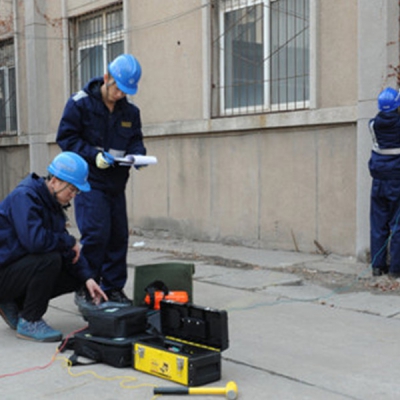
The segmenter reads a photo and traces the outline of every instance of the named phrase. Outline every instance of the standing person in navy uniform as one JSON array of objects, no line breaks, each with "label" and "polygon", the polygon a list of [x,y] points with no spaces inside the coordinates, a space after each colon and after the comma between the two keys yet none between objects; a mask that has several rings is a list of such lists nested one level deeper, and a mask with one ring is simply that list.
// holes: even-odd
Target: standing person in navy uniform
[{"label": "standing person in navy uniform", "polygon": [[[399,215],[400,201],[400,116],[399,112],[400,100],[400,95],[398,91],[390,87],[383,90],[378,97],[378,107],[380,111],[369,123],[373,142],[373,147],[369,163],[369,169],[372,180],[370,212],[370,240],[372,272],[374,276],[379,276],[387,273],[394,278],[400,277],[400,238]],[[388,263],[388,252],[390,248],[390,263]]]},{"label": "standing person in navy uniform", "polygon": [[64,152],[55,157],[48,167],[49,174],[46,179],[33,173],[26,177],[0,204],[0,315],[11,328],[17,331],[17,337],[37,341],[47,342],[61,340],[62,334],[47,324],[42,317],[46,312],[50,299],[77,290],[84,284],[95,305],[107,298],[94,279],[95,275],[80,252],[80,247],[76,239],[66,231],[66,216],[64,210],[80,191],[87,192],[91,188],[87,181],[88,169],[87,163],[76,153]]},{"label": "standing person in navy uniform", "polygon": [[92,190],[75,199],[75,210],[76,220],[81,234],[82,252],[92,268],[97,269],[99,281],[110,301],[127,304],[131,303],[123,291],[127,278],[127,264],[126,260],[129,236],[125,194],[125,189],[130,173],[130,166],[117,164],[113,158],[134,155],[146,155],[146,150],[143,144],[140,113],[139,109],[125,98],[127,94],[132,95],[136,93],[141,75],[141,67],[136,58],[129,54],[124,54],[119,56],[109,64],[107,73],[102,77],[95,78],[88,82],[84,88],[70,98],[65,107],[58,129],[57,142],[62,149],[78,153],[88,162],[90,170],[89,179]]}]

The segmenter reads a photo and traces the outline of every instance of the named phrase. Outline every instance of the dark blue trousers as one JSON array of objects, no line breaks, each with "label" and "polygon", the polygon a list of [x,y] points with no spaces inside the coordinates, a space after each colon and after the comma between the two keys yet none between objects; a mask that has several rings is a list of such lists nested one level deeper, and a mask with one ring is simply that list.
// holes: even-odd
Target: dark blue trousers
[{"label": "dark blue trousers", "polygon": [[125,285],[127,277],[127,265],[126,260],[129,234],[126,207],[125,193],[113,194],[106,193],[99,190],[93,189],[88,192],[83,192],[75,198],[75,211],[76,221],[81,234],[82,252],[92,268],[97,274],[97,278],[104,290],[117,289],[122,289]]},{"label": "dark blue trousers", "polygon": [[[400,229],[399,224],[400,210],[400,180],[385,180],[373,179],[371,193],[370,220],[370,230],[371,262],[373,268],[388,269],[390,273],[400,274]],[[390,266],[388,266],[387,261],[388,249],[390,249]]]}]

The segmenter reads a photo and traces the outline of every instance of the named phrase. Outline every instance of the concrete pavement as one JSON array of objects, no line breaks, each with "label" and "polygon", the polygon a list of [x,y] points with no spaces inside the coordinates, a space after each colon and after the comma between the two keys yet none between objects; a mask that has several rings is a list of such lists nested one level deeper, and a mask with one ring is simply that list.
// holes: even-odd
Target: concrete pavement
[{"label": "concrete pavement", "polygon": [[[239,389],[238,399],[249,400],[259,399],[284,400],[339,400],[398,399],[400,395],[399,359],[400,303],[399,288],[385,293],[368,289],[371,280],[368,266],[357,262],[352,258],[264,250],[172,239],[155,239],[132,236],[129,251],[129,279],[125,290],[130,296],[133,290],[134,266],[169,261],[190,261],[195,264],[194,287],[194,304],[228,310],[230,347],[222,353],[222,379],[207,386],[222,386],[234,379]],[[34,343],[17,339],[14,332],[0,320],[0,399],[153,399],[153,386],[175,386],[175,384],[128,368],[118,369],[102,364],[69,368],[65,364],[65,359],[71,352],[54,355],[57,344]],[[48,323],[66,335],[86,325],[76,309],[72,293],[53,300],[45,317]],[[195,396],[200,400],[224,398],[221,396]],[[322,280],[305,279],[306,274],[317,274]],[[182,399],[182,396],[165,396],[164,399]],[[333,282],[341,278],[342,288]],[[360,284],[360,280],[365,283],[365,291]]]}]

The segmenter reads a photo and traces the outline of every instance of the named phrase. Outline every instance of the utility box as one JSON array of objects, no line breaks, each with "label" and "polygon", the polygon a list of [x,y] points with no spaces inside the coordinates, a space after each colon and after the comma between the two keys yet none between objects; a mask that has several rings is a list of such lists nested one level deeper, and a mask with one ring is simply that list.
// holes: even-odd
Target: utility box
[{"label": "utility box", "polygon": [[229,347],[228,330],[228,319],[227,312],[198,306],[188,303],[184,304],[162,299],[160,305],[161,331],[163,335],[156,337],[150,337],[138,340],[133,343],[133,368],[186,386],[197,386],[216,381],[221,379],[221,352]]}]

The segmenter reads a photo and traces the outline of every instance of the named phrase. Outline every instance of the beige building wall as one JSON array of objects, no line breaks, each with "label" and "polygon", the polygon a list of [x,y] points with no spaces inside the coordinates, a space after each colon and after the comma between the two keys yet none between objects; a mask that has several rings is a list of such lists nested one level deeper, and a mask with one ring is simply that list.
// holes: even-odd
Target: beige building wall
[{"label": "beige building wall", "polygon": [[358,59],[357,55],[358,49],[358,0],[339,0],[331,1],[327,0],[317,1],[316,5],[318,18],[317,27],[317,73],[318,79],[316,88],[318,100],[317,104],[318,108],[327,108],[341,106],[353,106],[357,104],[358,72]]},{"label": "beige building wall", "polygon": [[139,104],[142,111],[142,116],[144,124],[162,124],[169,121],[183,121],[201,119],[203,114],[203,98],[204,94],[202,90],[203,84],[203,57],[202,38],[205,33],[202,29],[202,0],[174,1],[169,1],[168,6],[160,7],[159,0],[136,1],[130,1],[128,19],[131,24],[130,50],[138,57],[142,65],[143,71],[138,94],[135,98]]},{"label": "beige building wall", "polygon": [[355,124],[333,128],[321,127],[266,130],[259,129],[239,136],[235,131],[221,134],[163,138],[146,141],[149,152],[158,156],[159,164],[134,173],[133,225],[138,228],[151,231],[172,232],[179,236],[195,239],[221,241],[227,243],[242,243],[257,247],[313,252],[317,250],[315,240],[328,251],[344,254],[354,253],[356,180],[355,161]]},{"label": "beige building wall", "polygon": [[[138,94],[132,98],[141,110],[145,143],[149,154],[157,156],[159,164],[133,172],[127,188],[128,210],[131,230],[153,235],[158,234],[195,239],[245,244],[249,246],[307,252],[325,251],[364,258],[368,250],[368,216],[369,180],[366,162],[370,150],[366,119],[374,115],[376,94],[384,85],[397,84],[387,67],[389,59],[398,61],[398,49],[387,49],[387,38],[398,34],[398,8],[388,0],[311,0],[311,102],[309,110],[210,119],[211,77],[211,12],[209,2],[201,0],[168,0],[168,7],[160,7],[160,0],[124,0],[126,28],[125,51],[134,53],[142,63],[143,72]],[[68,19],[115,3],[115,1],[63,0],[59,2],[37,0],[0,2],[1,19],[15,17],[18,74],[19,134],[13,137],[0,137],[0,161],[2,178],[0,197],[4,197],[22,176],[34,168],[44,174],[46,165],[59,150],[54,141],[60,116],[69,94],[69,68]],[[360,65],[366,53],[379,54],[383,46],[389,55],[383,61],[378,57]],[[368,27],[385,34],[370,37],[365,47]],[[13,34],[0,27],[0,39]],[[39,60],[29,46],[39,49]],[[12,164],[12,174],[2,172]],[[362,91],[369,84],[369,92]],[[39,40],[41,34],[48,39]]]}]

